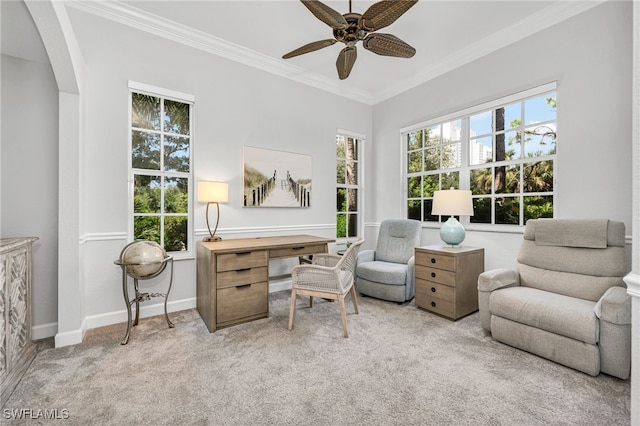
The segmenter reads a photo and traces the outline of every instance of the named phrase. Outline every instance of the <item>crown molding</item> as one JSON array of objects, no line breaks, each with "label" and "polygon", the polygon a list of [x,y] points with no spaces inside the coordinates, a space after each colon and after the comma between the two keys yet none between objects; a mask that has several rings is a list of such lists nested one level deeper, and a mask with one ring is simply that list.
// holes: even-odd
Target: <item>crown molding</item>
[{"label": "crown molding", "polygon": [[126,4],[118,0],[108,1],[95,1],[71,0],[66,3],[76,9],[200,50],[279,76],[369,105],[374,105],[399,94],[482,57],[588,10],[608,0],[559,1],[499,31],[477,41],[438,61],[411,80],[401,82],[389,86],[375,93],[370,93],[350,87],[339,85],[337,81],[314,73],[310,73],[302,68],[230,42],[207,33],[150,13]]},{"label": "crown molding", "polygon": [[373,98],[373,105],[399,94],[489,54],[577,15],[603,3],[608,0],[588,0],[586,1],[560,1],[526,17],[512,24],[457,51],[438,61],[411,80],[401,82],[391,85],[375,94]]},{"label": "crown molding", "polygon": [[181,44],[267,72],[332,93],[371,105],[373,96],[363,91],[348,87],[339,86],[335,80],[316,74],[312,74],[300,67],[282,61],[230,42],[207,33],[150,13],[126,4],[118,0],[108,1],[94,1],[70,0],[67,4],[71,7]]}]

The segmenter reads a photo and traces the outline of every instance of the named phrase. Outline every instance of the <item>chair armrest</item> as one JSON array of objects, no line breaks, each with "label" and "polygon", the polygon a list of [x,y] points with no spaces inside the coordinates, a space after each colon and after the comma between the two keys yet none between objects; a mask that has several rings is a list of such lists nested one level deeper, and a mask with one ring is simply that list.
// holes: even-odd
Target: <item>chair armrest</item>
[{"label": "chair armrest", "polygon": [[489,292],[502,288],[511,287],[520,285],[520,280],[519,275],[516,271],[507,269],[496,269],[488,271],[479,274],[477,286],[478,291]]},{"label": "chair armrest", "polygon": [[356,264],[357,265],[361,263],[373,261],[375,260],[375,251],[371,249],[367,249],[369,250],[361,250],[358,254]]},{"label": "chair armrest", "polygon": [[292,283],[292,288],[303,288],[317,290],[334,291],[339,289],[339,282],[338,275],[340,271],[334,267],[330,267],[318,265],[312,265],[306,264],[304,265],[297,265],[293,267],[291,271]]},{"label": "chair armrest", "polygon": [[615,324],[631,324],[631,296],[628,295],[626,288],[622,287],[612,287],[607,290],[594,307],[594,312],[599,319]]},{"label": "chair armrest", "polygon": [[331,267],[336,266],[342,257],[338,255],[334,254],[321,253],[319,254],[314,254],[312,260],[312,264]]}]

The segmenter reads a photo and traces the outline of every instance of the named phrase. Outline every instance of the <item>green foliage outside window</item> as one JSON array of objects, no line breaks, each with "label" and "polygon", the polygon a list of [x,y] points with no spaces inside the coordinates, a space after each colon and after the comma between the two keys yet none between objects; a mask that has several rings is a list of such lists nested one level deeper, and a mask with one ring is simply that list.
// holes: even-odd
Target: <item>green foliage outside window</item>
[{"label": "green foliage outside window", "polygon": [[349,238],[358,236],[359,205],[358,204],[358,170],[359,144],[357,139],[340,135],[337,135],[336,141],[336,238]]},{"label": "green foliage outside window", "polygon": [[[556,150],[556,93],[545,95],[529,98],[455,120],[408,132],[405,137],[406,155],[407,217],[426,221],[439,221],[438,217],[430,214],[431,200],[435,190],[452,188],[471,189],[474,206],[474,216],[470,217],[471,223],[504,224],[523,225],[528,219],[553,217],[554,165]],[[463,149],[469,162],[463,165],[460,160]]]},{"label": "green foliage outside window", "polygon": [[191,148],[190,127],[190,104],[139,93],[132,93],[131,140],[131,156],[134,188],[133,217],[134,239],[145,239],[155,241],[171,252],[187,250],[189,241],[189,201]]}]

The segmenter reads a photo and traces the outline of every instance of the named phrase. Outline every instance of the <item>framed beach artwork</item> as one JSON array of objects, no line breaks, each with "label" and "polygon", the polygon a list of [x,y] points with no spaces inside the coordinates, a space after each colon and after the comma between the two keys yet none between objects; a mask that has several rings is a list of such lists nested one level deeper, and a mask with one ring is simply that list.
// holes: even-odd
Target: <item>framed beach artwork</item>
[{"label": "framed beach artwork", "polygon": [[309,207],[311,202],[312,162],[310,155],[247,146],[243,146],[243,155],[244,207]]}]

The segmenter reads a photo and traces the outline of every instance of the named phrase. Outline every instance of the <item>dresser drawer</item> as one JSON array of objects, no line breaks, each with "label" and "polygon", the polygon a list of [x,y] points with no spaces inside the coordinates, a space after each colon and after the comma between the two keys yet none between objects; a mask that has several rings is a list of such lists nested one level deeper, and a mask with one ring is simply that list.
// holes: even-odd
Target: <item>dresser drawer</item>
[{"label": "dresser drawer", "polygon": [[416,265],[415,268],[415,274],[416,278],[426,280],[432,281],[438,283],[444,284],[450,286],[455,286],[456,280],[456,273],[452,271],[440,269],[428,266]]},{"label": "dresser drawer", "polygon": [[268,312],[268,282],[261,282],[234,287],[230,287],[217,290],[217,321],[221,327],[228,323],[248,317],[254,317],[262,315],[267,316]]},{"label": "dresser drawer", "polygon": [[283,248],[279,249],[274,249],[270,250],[270,258],[284,258],[321,253],[324,253],[326,245],[324,244],[317,244],[315,245],[306,245],[298,247]]},{"label": "dresser drawer", "polygon": [[430,294],[420,293],[416,292],[415,301],[417,306],[432,312],[445,316],[449,318],[455,318],[455,306],[453,302],[431,296]]},{"label": "dresser drawer", "polygon": [[416,279],[416,293],[421,293],[427,296],[436,298],[451,302],[455,302],[454,298],[455,296],[455,288],[451,286],[439,284],[434,282],[422,280],[423,279]]},{"label": "dresser drawer", "polygon": [[429,266],[434,268],[452,271],[456,271],[456,259],[454,256],[438,254],[439,253],[426,252],[421,250],[417,250],[415,254],[416,258],[415,259],[416,266],[417,265]]},{"label": "dresser drawer", "polygon": [[267,266],[262,267],[246,268],[233,270],[231,271],[219,272],[216,277],[216,284],[218,289],[242,285],[268,281],[268,275]]},{"label": "dresser drawer", "polygon": [[217,255],[217,272],[221,272],[233,270],[257,267],[262,266],[267,266],[268,262],[268,254],[266,250],[261,250],[257,251],[246,251],[234,253],[221,254]]}]

